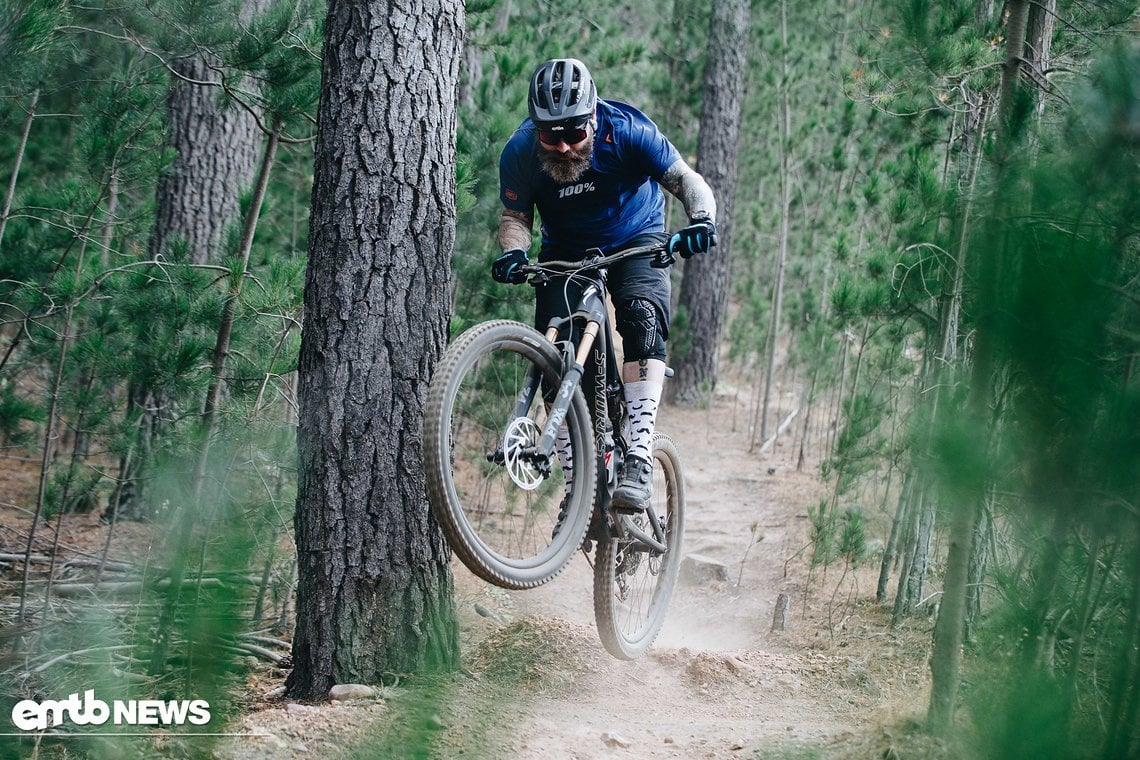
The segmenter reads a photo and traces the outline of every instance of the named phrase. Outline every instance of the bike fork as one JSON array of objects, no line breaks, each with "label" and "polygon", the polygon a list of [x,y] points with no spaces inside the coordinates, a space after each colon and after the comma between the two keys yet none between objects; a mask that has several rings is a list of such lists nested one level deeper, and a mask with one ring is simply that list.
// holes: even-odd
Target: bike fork
[{"label": "bike fork", "polygon": [[[530,452],[538,459],[548,461],[553,451],[555,439],[568,411],[574,391],[578,386],[584,372],[585,363],[599,330],[598,323],[591,321],[584,329],[582,339],[573,363],[565,373],[557,394],[547,413],[547,420],[539,440]],[[517,396],[512,420],[526,416],[539,390],[542,379],[540,367],[532,364],[528,371],[521,390]],[[546,336],[552,343],[557,337],[557,328],[551,328]]]},{"label": "bike fork", "polygon": [[[574,391],[580,383],[589,354],[599,330],[598,323],[591,321],[586,325],[573,363],[565,372],[561,385],[548,413],[542,436],[535,447],[535,454],[544,457],[549,457],[554,447],[555,439],[568,411]],[[556,330],[552,327],[546,336],[552,340],[558,336]],[[537,386],[537,368],[531,367],[535,380],[534,385]]]}]

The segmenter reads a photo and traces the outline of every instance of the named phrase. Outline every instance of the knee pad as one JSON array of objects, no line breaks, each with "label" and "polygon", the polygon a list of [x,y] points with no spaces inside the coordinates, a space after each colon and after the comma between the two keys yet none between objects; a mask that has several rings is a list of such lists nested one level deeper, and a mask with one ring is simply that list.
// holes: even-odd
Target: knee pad
[{"label": "knee pad", "polygon": [[665,360],[665,329],[662,316],[656,305],[647,299],[636,298],[615,306],[617,329],[623,340],[624,358],[626,362],[647,359]]}]

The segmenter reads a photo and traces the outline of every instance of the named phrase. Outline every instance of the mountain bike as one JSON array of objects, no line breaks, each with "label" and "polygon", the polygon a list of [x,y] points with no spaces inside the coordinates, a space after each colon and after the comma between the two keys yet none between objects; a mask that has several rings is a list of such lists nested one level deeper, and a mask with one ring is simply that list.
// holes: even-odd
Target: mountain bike
[{"label": "mountain bike", "polygon": [[663,243],[603,255],[595,249],[581,261],[549,261],[521,268],[533,285],[576,279],[585,286],[566,317],[552,320],[545,335],[520,322],[496,319],[473,326],[458,337],[443,356],[431,384],[425,409],[424,450],[429,499],[433,512],[455,554],[479,578],[508,589],[530,589],[553,579],[581,548],[588,558],[594,546],[594,607],[599,634],[608,652],[621,659],[634,659],[645,652],[659,633],[678,573],[684,527],[685,488],[680,458],[673,440],[658,432],[652,440],[653,501],[644,512],[618,512],[610,504],[629,445],[628,421],[606,300],[607,267],[632,256],[650,255],[654,266],[667,267],[674,261]]}]

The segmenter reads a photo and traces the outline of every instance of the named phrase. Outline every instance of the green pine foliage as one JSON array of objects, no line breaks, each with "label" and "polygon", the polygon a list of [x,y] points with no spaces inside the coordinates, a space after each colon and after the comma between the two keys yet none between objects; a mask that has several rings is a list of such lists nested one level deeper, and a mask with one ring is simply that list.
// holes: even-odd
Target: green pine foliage
[{"label": "green pine foliage", "polygon": [[[62,512],[99,510],[134,483],[118,480],[120,461],[146,459],[147,504],[134,515],[162,524],[166,542],[152,557],[133,557],[146,574],[132,614],[45,606],[42,585],[32,585],[23,612],[39,634],[25,642],[24,656],[39,664],[63,650],[106,646],[131,647],[92,682],[92,669],[61,663],[46,670],[33,686],[64,695],[78,677],[105,699],[207,697],[220,721],[244,667],[237,635],[249,629],[255,589],[245,580],[266,570],[273,586],[285,584],[277,542],[290,522],[296,482],[292,375],[296,365],[304,274],[314,115],[319,89],[322,3],[279,2],[246,25],[235,25],[238,3],[226,2],[134,2],[80,6],[46,3],[18,3],[24,15],[4,13],[0,34],[6,67],[20,51],[25,65],[0,81],[0,166],[6,179],[21,162],[0,246],[0,436],[6,452],[37,458],[45,445],[53,447],[45,486],[33,505],[40,527],[34,552],[52,544],[56,517]],[[203,441],[198,418],[211,376],[211,360],[227,291],[240,275],[239,224],[229,231],[222,262],[193,266],[182,244],[149,258],[156,181],[174,157],[163,147],[171,62],[188,53],[208,54],[225,77],[218,94],[229,107],[255,110],[264,129],[277,129],[284,138],[257,228],[224,373],[224,391],[202,482],[192,483]],[[151,667],[156,629],[169,638],[164,660],[141,687],[112,674],[111,667],[144,676]],[[116,754],[145,752],[123,739]],[[140,425],[148,425],[147,451],[140,451]],[[182,568],[182,583],[170,582],[175,567]],[[30,111],[28,143],[20,138]],[[262,619],[278,613],[263,605]]]},{"label": "green pine foliage", "polygon": [[[1138,523],[1135,512],[1125,507],[1137,494],[1135,415],[1140,398],[1132,369],[1139,309],[1129,291],[1140,266],[1135,76],[1140,59],[1136,45],[1119,45],[1103,52],[1087,86],[1070,89],[1075,105],[1059,129],[1038,132],[1038,152],[1017,157],[998,190],[1015,193],[1033,212],[1012,211],[1003,239],[1013,276],[1001,288],[1003,308],[993,330],[1001,361],[1009,368],[1000,445],[1008,450],[1009,469],[988,474],[1013,496],[998,502],[1010,521],[1009,536],[1025,547],[1021,571],[1003,574],[1000,610],[982,628],[988,640],[1027,632],[1008,661],[1009,685],[999,691],[1004,702],[990,716],[992,753],[1024,754],[1052,740],[1051,756],[1125,756],[1136,752],[1137,715],[1127,706],[1135,691],[1135,631]],[[1097,663],[1110,663],[1117,676],[1109,685],[1098,682]]]},{"label": "green pine foliage", "polygon": [[[957,494],[972,480],[1013,496],[998,500],[988,543],[1017,548],[992,556],[988,571],[999,583],[998,599],[981,592],[992,621],[975,630],[979,651],[1041,629],[1055,668],[1075,645],[1075,659],[1065,661],[1069,692],[1042,702],[1037,726],[1068,715],[1048,736],[1073,729],[1072,737],[1098,735],[1086,712],[1093,703],[1126,719],[1127,678],[1095,695],[1086,691],[1095,657],[1124,657],[1133,567],[1122,558],[1134,549],[1103,539],[1107,510],[1092,507],[1088,497],[1110,482],[1129,483],[1136,445],[1109,423],[1133,396],[1134,300],[1124,295],[1135,263],[1134,179],[1124,169],[1135,146],[1127,113],[1135,114],[1135,54],[1126,45],[1090,76],[1089,60],[1136,21],[1134,4],[1059,4],[1053,41],[1053,89],[1045,95],[1023,88],[1014,111],[1027,154],[1002,172],[993,171],[996,97],[1005,49],[1000,17],[978,18],[978,4],[903,1],[869,9],[790,4],[794,59],[791,71],[793,202],[784,323],[791,335],[785,367],[815,390],[804,398],[834,411],[840,427],[822,453],[821,473],[835,484],[831,500],[811,509],[815,564],[839,561],[839,505],[886,498],[871,486],[895,468],[955,480]],[[732,355],[747,367],[762,359],[772,298],[772,266],[779,222],[776,134],[779,49],[763,16],[772,10],[758,8],[738,210],[734,318],[728,333]],[[995,227],[984,220],[1000,193],[1020,198],[998,224],[1002,239],[1014,243],[1002,281],[995,341],[1012,349],[995,380],[995,440],[947,411],[962,408],[966,373],[983,309],[976,280],[962,270],[993,251]],[[1035,701],[1027,690],[978,704],[978,714],[1015,723]],[[1023,512],[1047,493],[1046,525],[1092,524],[1061,539]],[[1095,590],[1115,595],[1119,618],[1102,630],[1094,621],[1106,611]],[[1002,729],[992,756],[1011,756],[1019,732]],[[1086,594],[1081,626],[1058,620],[1079,613],[1061,600]],[[1095,744],[1090,754],[1129,746],[1128,731],[1117,727],[1117,745]],[[1093,255],[1099,236],[1114,239],[1115,258]],[[946,336],[948,307],[961,295],[954,330]],[[1055,553],[1035,559],[1035,547],[1052,541]],[[1054,574],[1042,574],[1054,556],[1067,557]],[[999,608],[1005,599],[1023,611],[1009,618]],[[1047,480],[1026,493],[1031,471]],[[1076,740],[1058,744],[1057,757],[1080,745]],[[954,426],[930,439],[935,420]],[[1034,673],[1021,671],[1025,684],[1041,684]],[[944,493],[937,501],[948,510],[955,499]],[[818,84],[831,78],[843,96]],[[1132,527],[1115,526],[1118,535],[1136,535]]]},{"label": "green pine foliage", "polygon": [[[760,378],[770,340],[781,348],[777,375],[801,390],[804,450],[830,487],[829,497],[810,507],[813,573],[864,561],[870,538],[885,534],[904,481],[929,498],[941,524],[967,493],[987,493],[990,518],[979,537],[991,550],[968,643],[966,698],[975,751],[988,756],[1129,756],[1137,753],[1138,614],[1137,435],[1138,237],[1136,4],[1057,2],[1048,93],[1023,86],[1014,102],[1010,146],[998,145],[996,107],[1006,46],[999,2],[984,19],[975,1],[788,2],[789,49],[781,49],[777,6],[754,5],[734,231],[733,291],[725,342],[732,367]],[[118,490],[118,462],[147,455],[148,504],[140,516],[173,524],[194,514],[187,541],[166,546],[142,597],[152,606],[175,610],[169,661],[146,696],[198,688],[225,700],[235,638],[247,624],[253,591],[238,582],[174,588],[158,584],[178,557],[187,578],[277,577],[291,559],[276,544],[289,528],[295,490],[293,373],[299,344],[324,3],[280,0],[239,25],[234,0],[133,0],[86,3],[0,0],[0,178],[18,177],[0,238],[0,446],[30,458],[55,445],[40,514],[103,508]],[[695,0],[547,6],[511,0],[471,0],[457,124],[457,244],[452,266],[453,333],[491,316],[531,321],[531,291],[492,282],[487,268],[498,253],[498,152],[526,114],[526,80],[546,57],[573,55],[591,64],[602,95],[642,107],[695,162],[709,7]],[[217,94],[229,108],[249,108],[282,139],[255,235],[222,379],[224,391],[206,462],[207,483],[191,483],[203,442],[199,421],[225,298],[240,275],[240,224],[229,230],[221,262],[192,266],[183,244],[149,260],[157,179],[174,158],[163,144],[171,62],[204,52],[226,77]],[[47,620],[42,651],[130,642],[133,664],[146,661],[160,616],[86,612],[80,627]],[[789,255],[780,335],[770,335],[781,215],[780,148],[790,159]],[[982,422],[961,414],[979,338],[995,345],[990,418]],[[993,305],[977,273],[986,257],[1001,258]],[[52,668],[41,685],[64,694],[76,671]],[[686,314],[676,314],[670,351],[685,353]],[[781,95],[791,107],[789,144],[780,145]],[[140,425],[154,433],[141,453]]]},{"label": "green pine foliage", "polygon": [[[1132,672],[1127,652],[1135,567],[1122,557],[1135,551],[1117,542],[1102,543],[1107,520],[1134,518],[1097,507],[1120,479],[1112,473],[1126,445],[1112,419],[1133,394],[1126,335],[1118,320],[1133,320],[1135,305],[1123,294],[1135,263],[1135,210],[1135,164],[1128,159],[1136,145],[1116,132],[1135,95],[1127,73],[1134,66],[1135,50],[1117,49],[1091,79],[1075,73],[1088,64],[1090,33],[1077,46],[1062,32],[1054,38],[1054,65],[1068,70],[1048,97],[1023,87],[1016,97],[1004,162],[996,165],[988,132],[964,135],[979,103],[995,98],[1001,46],[994,23],[978,24],[970,8],[905,1],[859,54],[878,69],[873,77],[862,69],[850,92],[905,126],[910,146],[882,163],[895,197],[886,199],[887,223],[897,243],[868,259],[867,275],[879,280],[889,272],[889,308],[878,313],[896,324],[893,335],[924,351],[935,367],[944,362],[945,305],[958,287],[964,287],[960,323],[949,337],[959,361],[970,361],[978,334],[993,342],[996,364],[991,419],[982,421],[959,415],[966,381],[960,366],[944,366],[900,407],[920,430],[936,429],[932,448],[918,431],[902,465],[932,469],[942,484],[939,501],[947,511],[973,493],[994,492],[992,524],[975,539],[1000,548],[988,566],[998,590],[984,602],[974,645],[979,656],[968,698],[987,756],[1116,756],[1131,753],[1134,719],[1123,706],[1131,691],[1123,677],[1111,687],[1097,686],[1092,657]],[[1094,21],[1087,7],[1058,8],[1069,33],[1076,19],[1111,36],[1122,8],[1107,9]],[[832,299],[837,311],[861,311],[855,284],[844,282]],[[993,289],[979,288],[977,274],[985,261],[998,261]],[[847,429],[863,440],[852,405],[847,413]],[[1135,528],[1117,523],[1113,535],[1135,536]],[[1107,729],[1091,717],[1108,714]],[[954,278],[964,264],[966,277],[959,285]],[[1035,105],[1046,97],[1042,119]]]}]

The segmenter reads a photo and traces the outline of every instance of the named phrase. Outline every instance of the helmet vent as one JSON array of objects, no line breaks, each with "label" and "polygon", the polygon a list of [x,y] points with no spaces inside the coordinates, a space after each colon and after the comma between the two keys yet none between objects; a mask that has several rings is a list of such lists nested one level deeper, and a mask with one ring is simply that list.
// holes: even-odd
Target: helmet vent
[{"label": "helmet vent", "polygon": [[550,104],[547,97],[546,78],[546,72],[540,70],[537,75],[536,80],[535,96],[539,106],[545,109],[550,109]]}]

